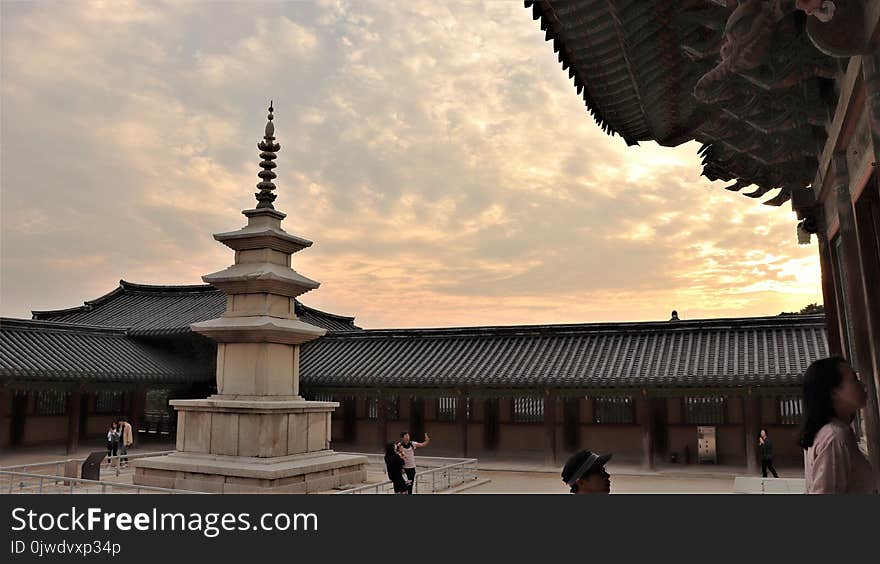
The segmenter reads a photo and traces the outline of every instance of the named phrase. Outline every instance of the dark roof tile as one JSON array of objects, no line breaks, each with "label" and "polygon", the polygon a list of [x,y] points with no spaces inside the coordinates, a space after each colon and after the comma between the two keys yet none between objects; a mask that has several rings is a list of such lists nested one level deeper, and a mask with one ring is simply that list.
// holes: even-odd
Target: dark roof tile
[{"label": "dark roof tile", "polygon": [[126,336],[124,328],[100,327],[76,324],[2,318],[0,322],[0,376],[8,379],[95,382],[150,382],[159,383],[203,381],[214,377],[210,371],[189,359]]},{"label": "dark roof tile", "polygon": [[[210,285],[184,285],[170,286],[137,284],[121,280],[119,287],[99,298],[85,302],[83,306],[60,310],[32,311],[33,319],[100,326],[126,327],[129,335],[142,337],[175,335],[188,333],[190,324],[220,317],[226,310],[226,295]],[[355,331],[360,329],[354,323],[354,318],[336,315],[305,306],[297,300],[295,304],[297,314],[302,321],[332,331]]]},{"label": "dark roof tile", "polygon": [[642,323],[622,323],[434,329],[371,330],[354,333],[330,335],[303,345],[301,361],[301,381],[305,387],[412,387],[435,388],[466,387],[687,387],[760,385],[764,386],[797,385],[808,363],[829,354],[823,316],[794,316]]}]

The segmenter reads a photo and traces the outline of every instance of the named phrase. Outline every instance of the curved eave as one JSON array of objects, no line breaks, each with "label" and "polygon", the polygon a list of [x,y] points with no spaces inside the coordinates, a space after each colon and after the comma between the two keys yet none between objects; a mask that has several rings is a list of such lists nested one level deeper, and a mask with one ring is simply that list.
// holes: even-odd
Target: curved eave
[{"label": "curved eave", "polygon": [[[620,135],[628,146],[639,145],[639,140],[621,132],[618,128],[612,125],[608,117],[599,109],[599,105],[591,95],[584,79],[571,63],[565,49],[564,41],[555,30],[556,25],[561,27],[561,23],[553,11],[552,5],[548,2],[529,0],[524,0],[525,8],[532,8],[532,14],[533,20],[539,20],[541,30],[545,32],[545,41],[552,42],[554,53],[558,53],[558,58],[563,70],[567,70],[569,78],[573,80],[577,92],[582,98],[590,114],[598,126],[609,136]],[[650,140],[649,136],[641,140]]]}]

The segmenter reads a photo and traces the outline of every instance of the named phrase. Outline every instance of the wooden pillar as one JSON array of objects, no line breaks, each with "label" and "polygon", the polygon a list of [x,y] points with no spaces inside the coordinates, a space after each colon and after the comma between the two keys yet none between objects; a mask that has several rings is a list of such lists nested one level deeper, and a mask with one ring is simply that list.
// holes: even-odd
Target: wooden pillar
[{"label": "wooden pillar", "polygon": [[641,422],[642,465],[645,470],[653,470],[655,467],[654,454],[654,413],[653,402],[647,396],[647,392],[642,390],[642,398],[638,400],[641,405],[642,409],[637,410],[641,417]]},{"label": "wooden pillar", "polygon": [[377,400],[377,431],[378,443],[383,453],[385,452],[385,445],[387,441],[387,406],[385,397],[380,393]]},{"label": "wooden pillar", "polygon": [[580,423],[581,417],[580,410],[581,408],[580,403],[581,399],[577,397],[566,397],[563,403],[563,419],[562,423],[563,435],[563,451],[568,454],[579,450],[580,438]]},{"label": "wooden pillar", "polygon": [[139,384],[133,392],[131,404],[128,416],[132,429],[133,446],[137,446],[139,441],[139,430],[142,424],[146,407],[146,401],[147,387],[143,384]]},{"label": "wooden pillar", "polygon": [[459,430],[460,440],[460,449],[461,457],[466,458],[468,457],[468,430],[467,407],[468,399],[465,390],[459,390],[457,395],[456,404],[456,416]]},{"label": "wooden pillar", "polygon": [[865,301],[858,235],[856,230],[853,206],[849,189],[849,179],[845,152],[839,152],[834,155],[835,176],[833,185],[837,200],[837,209],[840,227],[839,234],[843,259],[840,268],[844,273],[846,300],[845,307],[852,331],[850,347],[852,358],[848,359],[854,368],[858,372],[867,392],[867,405],[864,410],[866,438],[869,458],[875,470],[880,468],[880,415],[872,361],[870,356],[871,346]]},{"label": "wooden pillar", "polygon": [[750,392],[748,396],[743,399],[743,413],[744,441],[747,472],[750,474],[757,474],[760,470],[758,458],[758,437],[760,430],[760,398]]},{"label": "wooden pillar", "polygon": [[556,429],[557,425],[556,416],[556,395],[549,389],[544,391],[544,418],[545,432],[547,444],[545,452],[545,460],[548,464],[555,465],[557,448],[556,443]]},{"label": "wooden pillar", "polygon": [[497,448],[499,440],[499,427],[498,398],[488,398],[484,400],[483,413],[483,421],[484,449],[488,451],[494,452]]},{"label": "wooden pillar", "polygon": [[[873,153],[874,170],[862,195],[858,207],[856,218],[860,235],[860,245],[862,253],[862,263],[865,269],[863,280],[870,336],[869,340],[871,348],[870,354],[873,366],[875,394],[880,405],[880,296],[877,288],[880,282],[880,224],[880,176],[876,163],[880,163],[880,48],[876,48],[871,56],[862,56],[862,66],[865,89],[865,111],[867,115],[871,133],[870,142]],[[879,474],[880,468],[874,466]]]},{"label": "wooden pillar", "polygon": [[12,439],[11,435],[12,427],[12,402],[13,394],[7,387],[0,387],[0,432],[3,432],[0,436],[0,453],[11,447]]},{"label": "wooden pillar", "polygon": [[67,394],[67,401],[68,423],[66,451],[68,455],[74,453],[78,450],[80,430],[80,419],[82,399],[82,394],[81,389],[77,388]]},{"label": "wooden pillar", "polygon": [[353,397],[348,397],[344,399],[343,416],[344,416],[343,433],[343,437],[342,442],[352,445],[356,443],[357,437],[357,399]]},{"label": "wooden pillar", "polygon": [[410,400],[410,411],[408,427],[412,441],[424,441],[425,421],[425,410],[424,399],[421,397],[413,396]]},{"label": "wooden pillar", "polygon": [[27,424],[27,414],[32,392],[21,391],[15,392],[12,392],[12,401],[10,423],[10,446],[15,447],[19,446],[23,443]]},{"label": "wooden pillar", "polygon": [[833,267],[832,255],[833,251],[828,240],[826,229],[823,225],[817,236],[820,262],[823,299],[825,314],[825,322],[829,345],[829,353],[834,356],[844,356],[840,327],[840,317],[837,306],[837,300],[834,283],[835,275]]}]

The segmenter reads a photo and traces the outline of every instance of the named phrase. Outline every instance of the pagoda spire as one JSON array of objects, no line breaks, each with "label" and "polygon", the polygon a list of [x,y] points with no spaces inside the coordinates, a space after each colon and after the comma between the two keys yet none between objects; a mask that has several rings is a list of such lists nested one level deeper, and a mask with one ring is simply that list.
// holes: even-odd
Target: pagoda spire
[{"label": "pagoda spire", "polygon": [[273,203],[277,196],[273,192],[276,187],[272,181],[277,177],[273,170],[277,165],[274,161],[277,157],[276,153],[281,147],[275,140],[274,133],[273,114],[274,110],[272,100],[269,105],[268,112],[267,123],[265,127],[265,133],[262,141],[258,143],[257,148],[261,150],[260,157],[262,160],[259,165],[262,170],[256,175],[262,180],[255,186],[261,191],[255,194],[255,196],[258,202],[257,209],[274,209]]}]

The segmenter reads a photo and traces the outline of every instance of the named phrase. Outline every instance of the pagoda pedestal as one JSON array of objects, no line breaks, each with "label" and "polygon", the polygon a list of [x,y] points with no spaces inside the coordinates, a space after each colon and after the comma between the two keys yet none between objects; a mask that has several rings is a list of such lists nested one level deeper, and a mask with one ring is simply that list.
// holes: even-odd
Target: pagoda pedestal
[{"label": "pagoda pedestal", "polygon": [[330,448],[332,412],[340,404],[333,402],[308,401],[299,396],[299,372],[300,344],[324,336],[325,330],[297,319],[294,298],[320,285],[291,269],[291,255],[311,245],[311,241],[286,233],[280,225],[285,215],[272,207],[275,152],[281,147],[274,141],[271,108],[264,141],[259,144],[263,157],[258,208],[242,212],[248,219],[248,225],[237,231],[215,234],[214,238],[235,251],[235,264],[222,271],[202,277],[227,295],[227,307],[223,317],[193,324],[192,330],[217,341],[217,394],[206,399],[170,401],[178,413],[176,452],[169,455],[135,461],[135,484],[218,493],[309,493],[366,481],[367,457],[334,453]]},{"label": "pagoda pedestal", "polygon": [[177,451],[168,455],[136,461],[134,484],[218,493],[311,493],[366,481],[366,457],[338,454],[330,449],[330,415],[339,403],[299,400],[231,400],[213,396],[203,400],[172,400],[172,404],[178,412]]}]

